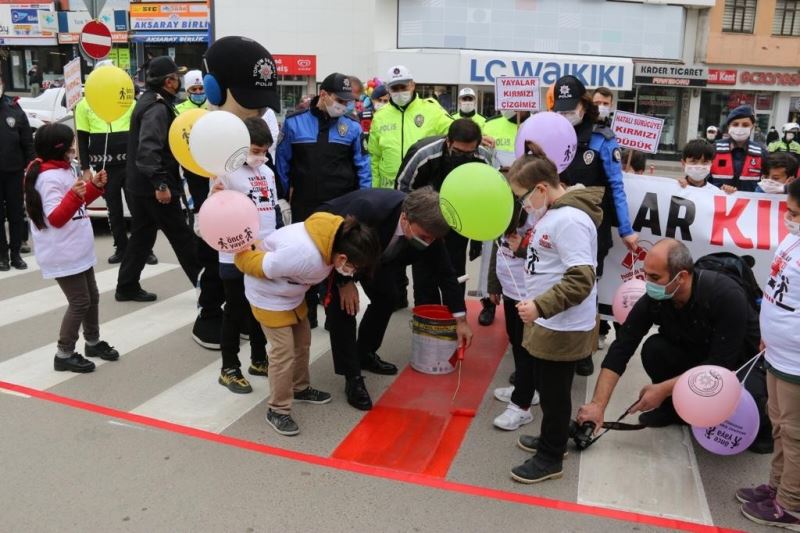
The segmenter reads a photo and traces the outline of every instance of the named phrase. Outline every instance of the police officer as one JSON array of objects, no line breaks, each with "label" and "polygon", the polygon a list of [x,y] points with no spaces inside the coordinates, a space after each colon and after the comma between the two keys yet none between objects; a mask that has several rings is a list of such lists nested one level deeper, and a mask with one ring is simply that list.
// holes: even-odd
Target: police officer
[{"label": "police officer", "polygon": [[508,170],[515,159],[515,141],[519,125],[530,116],[530,112],[526,111],[522,112],[518,112],[511,110],[505,110],[500,114],[488,119],[482,129],[484,135],[493,138],[495,142],[495,156],[500,166],[500,170]]},{"label": "police officer", "polygon": [[[20,255],[20,251],[24,234],[24,223],[23,176],[25,167],[34,157],[32,132],[26,115],[15,99],[5,95],[3,82],[0,78],[0,271],[8,271],[12,266],[16,269],[26,269],[27,265]],[[9,221],[9,237],[7,241],[5,229],[5,217]]]},{"label": "police officer", "polygon": [[482,130],[486,122],[486,118],[477,112],[477,101],[475,91],[471,88],[468,87],[460,90],[458,97],[458,111],[451,115],[453,119],[468,118],[472,119]]},{"label": "police officer", "polygon": [[[93,168],[97,170],[105,169],[108,175],[108,180],[104,194],[108,215],[108,221],[114,244],[115,251],[108,259],[109,264],[116,264],[122,261],[128,242],[128,236],[124,216],[123,197],[126,178],[126,158],[131,116],[134,108],[133,103],[125,114],[110,124],[98,117],[89,106],[87,100],[83,97],[75,107],[75,119],[80,163],[84,180],[91,180]],[[157,264],[158,260],[150,250],[146,260],[146,264]],[[112,63],[104,61],[99,63],[95,68],[101,68]]]},{"label": "police officer", "polygon": [[[358,189],[372,187],[372,178],[369,155],[364,152],[362,146],[362,130],[359,122],[346,112],[348,103],[353,101],[352,80],[349,76],[339,73],[333,73],[326,77],[320,88],[320,94],[313,98],[308,109],[287,117],[284,123],[277,149],[277,168],[281,191],[288,191],[293,222],[302,222],[323,203]],[[307,299],[311,326],[316,328],[318,299],[316,287],[308,292]]]},{"label": "police officer", "polygon": [[800,144],[797,140],[797,133],[800,132],[800,126],[795,122],[791,122],[783,125],[781,129],[783,134],[783,138],[774,141],[768,145],[768,151],[772,153],[778,151],[787,152],[791,153],[800,162]]},{"label": "police officer", "polygon": [[371,156],[373,187],[394,188],[396,176],[402,161],[411,145],[425,137],[446,134],[452,119],[436,100],[431,98],[422,98],[415,92],[416,86],[411,73],[405,66],[398,65],[389,69],[386,83],[391,99],[390,104],[374,113],[368,144],[368,149]]},{"label": "police officer", "polygon": [[[554,85],[554,111],[565,117],[575,128],[578,142],[577,151],[571,164],[560,175],[561,181],[570,186],[577,184],[606,187],[602,203],[603,219],[598,231],[597,276],[602,276],[604,260],[612,246],[611,226],[616,225],[623,243],[631,250],[636,250],[638,238],[631,225],[623,182],[621,159],[621,152],[612,129],[604,124],[597,124],[600,112],[582,82],[573,76],[563,76]],[[593,374],[594,367],[590,354],[586,359],[579,361],[575,372],[585,376]],[[604,335],[610,329],[607,323],[600,333]],[[601,313],[610,314],[611,310],[600,308]]]},{"label": "police officer", "polygon": [[755,115],[751,106],[743,105],[736,108],[728,115],[726,123],[729,138],[718,140],[715,144],[715,150],[716,154],[712,164],[712,184],[720,188],[727,193],[732,193],[737,190],[749,192],[753,192],[764,173],[768,152],[765,146],[756,142],[751,139],[755,122]]}]

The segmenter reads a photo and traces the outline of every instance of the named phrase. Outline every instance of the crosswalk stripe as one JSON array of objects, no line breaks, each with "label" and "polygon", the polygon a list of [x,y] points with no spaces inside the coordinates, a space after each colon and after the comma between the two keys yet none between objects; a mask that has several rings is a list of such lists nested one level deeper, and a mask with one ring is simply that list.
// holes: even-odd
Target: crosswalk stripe
[{"label": "crosswalk stripe", "polygon": [[[248,394],[234,394],[217,383],[220,372],[220,362],[214,362],[187,378],[133,409],[133,413],[217,433],[222,432],[268,397],[269,393],[269,386],[266,378],[248,376],[248,380],[253,388],[253,392]],[[310,365],[330,350],[329,333],[321,327],[312,331],[312,337],[310,353]],[[239,356],[244,368],[248,366],[249,346],[243,346]],[[361,302],[358,317],[363,315],[368,299],[359,286]]]},{"label": "crosswalk stripe", "polygon": [[39,271],[39,265],[34,255],[23,258],[28,266],[28,268],[24,270],[19,270],[12,268],[10,271],[0,272],[0,282],[21,275]]},{"label": "crosswalk stripe", "polygon": [[[196,315],[196,292],[192,289],[160,302],[144,307],[120,317],[101,324],[101,337],[117,348],[124,358],[129,353],[185,326],[195,321]],[[0,379],[40,390],[48,389],[79,375],[71,372],[54,372],[53,367],[53,358],[56,351],[56,343],[51,343],[0,363]],[[101,366],[107,362],[94,358],[95,365]]]},{"label": "crosswalk stripe", "polygon": [[[51,286],[4,300],[0,309],[0,327],[30,318],[65,306],[67,303],[59,286],[53,281]],[[103,293],[116,288],[118,267],[116,267],[95,273],[99,292]],[[165,273],[178,267],[176,264],[160,263],[144,269],[141,275],[141,279],[148,279]]]}]

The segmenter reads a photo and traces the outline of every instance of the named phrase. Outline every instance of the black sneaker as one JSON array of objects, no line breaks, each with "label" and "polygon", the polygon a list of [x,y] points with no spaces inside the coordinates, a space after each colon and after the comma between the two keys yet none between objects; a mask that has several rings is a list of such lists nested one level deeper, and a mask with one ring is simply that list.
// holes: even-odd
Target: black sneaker
[{"label": "black sneaker", "polygon": [[258,362],[252,362],[248,369],[248,374],[256,376],[268,376],[268,361],[260,361]]},{"label": "black sneaker", "polygon": [[196,343],[205,348],[211,350],[221,350],[221,340],[222,316],[212,316],[208,317],[198,316],[194,324],[192,331],[192,338]]},{"label": "black sneaker", "polygon": [[594,364],[592,359],[592,355],[578,361],[577,361],[575,369],[576,375],[585,377],[593,374],[594,370]]},{"label": "black sneaker", "polygon": [[243,376],[239,368],[232,368],[228,369],[223,369],[219,378],[218,379],[218,383],[228,388],[231,392],[239,394],[244,394],[252,392],[252,388],[248,381]]},{"label": "black sneaker", "polygon": [[156,265],[158,264],[158,260],[156,256],[151,251],[148,255],[146,262],[147,265]]},{"label": "black sneaker", "polygon": [[0,271],[9,271],[10,269],[10,264],[7,258],[0,258]]},{"label": "black sneaker", "polygon": [[494,322],[496,310],[496,306],[487,298],[481,300],[483,308],[478,317],[478,321],[481,326],[489,326]]},{"label": "black sneaker", "polygon": [[[537,453],[538,448],[540,440],[540,437],[536,436],[526,435],[521,435],[517,441],[517,446],[523,450],[532,453]],[[563,457],[567,457],[568,452],[564,451]]]},{"label": "black sneaker", "polygon": [[129,294],[120,292],[119,290],[115,291],[115,300],[119,302],[133,301],[136,302],[151,302],[157,300],[157,294],[148,292],[140,288],[137,292],[131,293]]},{"label": "black sneaker", "polygon": [[18,253],[11,253],[10,265],[17,270],[24,270],[28,268],[27,264],[21,257]]},{"label": "black sneaker", "polygon": [[535,455],[523,464],[512,469],[511,474],[512,479],[521,483],[530,484],[536,483],[552,479],[560,479],[563,475],[562,462],[553,463],[545,461]]},{"label": "black sneaker", "polygon": [[298,426],[289,414],[281,414],[276,412],[269,408],[265,419],[269,425],[278,433],[285,436],[293,436],[299,434],[300,431]]},{"label": "black sneaker", "polygon": [[60,358],[56,356],[54,359],[54,371],[69,371],[77,373],[88,373],[94,371],[96,367],[95,363],[86,359],[81,354],[75,352],[68,358]]},{"label": "black sneaker", "polygon": [[364,411],[371,410],[373,405],[369,394],[365,386],[364,380],[363,376],[347,377],[345,390],[348,403],[355,408]]},{"label": "black sneaker", "polygon": [[309,387],[302,391],[294,393],[294,401],[296,402],[316,404],[320,405],[329,403],[331,400],[331,394],[326,392],[321,391],[309,386]]},{"label": "black sneaker", "polygon": [[85,352],[87,357],[97,357],[107,361],[115,361],[119,359],[119,352],[111,346],[105,341],[101,341],[94,345],[85,344]]},{"label": "black sneaker", "polygon": [[123,259],[124,253],[125,252],[115,248],[115,252],[107,260],[109,264],[120,264]]}]

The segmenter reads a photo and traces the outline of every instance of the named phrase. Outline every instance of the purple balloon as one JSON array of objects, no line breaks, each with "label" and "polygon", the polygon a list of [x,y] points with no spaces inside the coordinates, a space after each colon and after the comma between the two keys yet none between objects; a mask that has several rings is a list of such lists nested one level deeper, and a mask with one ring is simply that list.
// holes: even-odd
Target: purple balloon
[{"label": "purple balloon", "polygon": [[720,455],[732,455],[740,453],[749,447],[755,439],[759,429],[760,423],[758,408],[752,396],[746,389],[742,388],[739,402],[733,414],[725,421],[720,424],[708,428],[692,426],[693,435],[701,446],[710,452]]},{"label": "purple balloon", "polygon": [[541,112],[532,115],[522,123],[518,131],[515,142],[515,155],[517,159],[525,154],[525,141],[534,141],[541,147],[547,156],[556,166],[559,173],[563,172],[574,159],[577,148],[577,136],[574,128],[567,119],[555,112]]}]

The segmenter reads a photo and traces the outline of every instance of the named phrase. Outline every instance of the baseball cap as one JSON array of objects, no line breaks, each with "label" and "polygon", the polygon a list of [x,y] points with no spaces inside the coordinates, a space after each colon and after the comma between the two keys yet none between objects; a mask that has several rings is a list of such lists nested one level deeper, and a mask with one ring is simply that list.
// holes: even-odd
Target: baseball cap
[{"label": "baseball cap", "polygon": [[554,88],[554,95],[555,99],[553,111],[557,112],[562,111],[570,111],[575,109],[580,99],[586,92],[585,86],[574,76],[568,75],[558,79]]},{"label": "baseball cap", "polygon": [[185,88],[189,88],[195,86],[203,86],[203,78],[201,70],[191,70],[185,74],[183,80],[183,84]]},{"label": "baseball cap", "polygon": [[707,133],[711,133],[711,132],[715,133],[719,130],[718,129],[716,126],[712,125],[710,126],[708,126],[706,130]]},{"label": "baseball cap", "polygon": [[402,65],[397,65],[392,67],[388,70],[388,74],[386,84],[390,87],[397,84],[405,84],[414,79],[408,68]]},{"label": "baseball cap", "polygon": [[248,109],[268,107],[279,113],[280,103],[277,90],[277,69],[273,58],[267,49],[254,40],[239,36],[226,36],[211,44],[204,57],[204,64],[206,72],[213,75],[222,89],[227,88],[240,105]]},{"label": "baseball cap", "polygon": [[459,99],[467,96],[475,98],[475,93],[473,89],[468,87],[460,90],[458,97]]},{"label": "baseball cap", "polygon": [[325,78],[321,84],[320,88],[331,94],[334,94],[343,100],[350,101],[354,99],[351,84],[350,77],[340,73],[332,73]]}]

